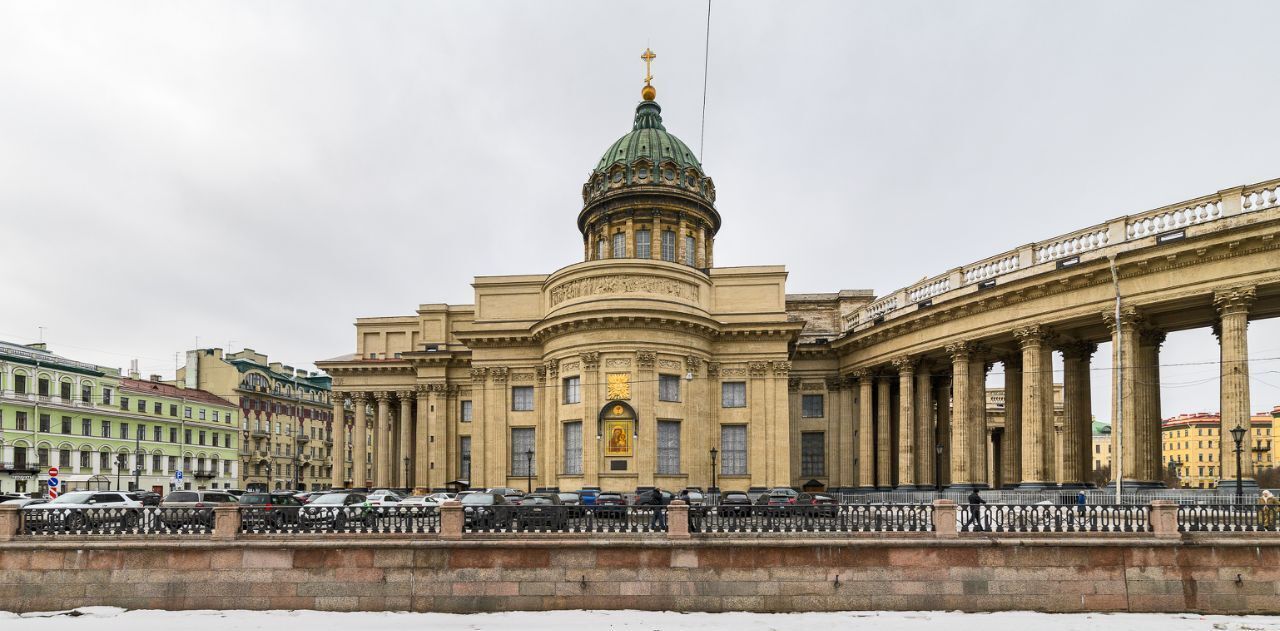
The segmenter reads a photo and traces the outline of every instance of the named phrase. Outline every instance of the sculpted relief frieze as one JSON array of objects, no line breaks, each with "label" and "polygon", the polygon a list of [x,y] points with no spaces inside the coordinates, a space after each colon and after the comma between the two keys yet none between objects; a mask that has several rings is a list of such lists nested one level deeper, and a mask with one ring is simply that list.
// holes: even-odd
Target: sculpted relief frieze
[{"label": "sculpted relief frieze", "polygon": [[574,279],[552,288],[550,298],[552,307],[568,299],[599,295],[625,293],[638,293],[674,297],[696,302],[699,297],[699,287],[693,283],[670,279],[636,275],[621,274],[606,276]]}]

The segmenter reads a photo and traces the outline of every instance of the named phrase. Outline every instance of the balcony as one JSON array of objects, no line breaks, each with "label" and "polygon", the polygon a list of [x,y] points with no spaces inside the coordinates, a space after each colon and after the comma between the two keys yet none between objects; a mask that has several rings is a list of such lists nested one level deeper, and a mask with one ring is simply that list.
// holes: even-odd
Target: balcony
[{"label": "balcony", "polygon": [[194,477],[198,479],[206,479],[213,478],[217,476],[217,471],[211,468],[199,468],[194,473]]},{"label": "balcony", "polygon": [[250,432],[252,437],[259,438],[264,438],[269,437],[269,432],[265,429],[254,429]]},{"label": "balcony", "polygon": [[35,474],[41,470],[35,463],[23,462],[5,462],[0,464],[0,472],[4,472],[14,474]]}]

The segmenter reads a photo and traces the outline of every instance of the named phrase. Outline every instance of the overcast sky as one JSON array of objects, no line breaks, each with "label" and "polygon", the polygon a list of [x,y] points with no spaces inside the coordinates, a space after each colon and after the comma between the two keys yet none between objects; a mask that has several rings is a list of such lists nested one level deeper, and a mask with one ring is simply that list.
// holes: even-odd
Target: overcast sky
[{"label": "overcast sky", "polygon": [[[549,272],[580,260],[580,188],[604,148],[629,129],[644,70],[638,56],[649,45],[656,53],[654,81],[667,127],[699,151],[706,7],[702,2],[601,2],[224,2],[3,3],[0,7],[0,234],[7,269],[0,273],[0,340],[35,342],[42,326],[52,350],[78,359],[172,375],[175,352],[195,346],[250,347],[297,367],[354,350],[354,317],[411,314],[420,302],[470,303],[473,275]],[[1276,151],[1280,64],[1272,32],[1280,19],[1280,2],[795,2],[718,2],[713,6],[704,159],[725,222],[715,248],[717,265],[786,264],[791,293],[870,288],[880,294],[988,255],[1112,218],[1280,174]],[[1218,408],[1214,341],[1208,329],[1171,335],[1163,353],[1163,369],[1165,414]],[[1279,321],[1251,324],[1254,410],[1280,405]],[[1094,404],[1099,418],[1108,419],[1107,353],[1098,354]]]}]

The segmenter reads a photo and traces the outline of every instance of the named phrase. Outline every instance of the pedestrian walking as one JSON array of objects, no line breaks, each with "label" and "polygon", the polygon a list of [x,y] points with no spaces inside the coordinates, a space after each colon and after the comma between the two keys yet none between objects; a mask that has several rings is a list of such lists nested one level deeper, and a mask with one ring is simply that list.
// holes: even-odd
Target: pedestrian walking
[{"label": "pedestrian walking", "polygon": [[665,506],[662,493],[660,487],[654,487],[651,493],[651,498],[649,503],[652,507],[652,514],[650,526],[651,530],[658,530],[665,531],[667,528],[667,522]]},{"label": "pedestrian walking", "polygon": [[1259,524],[1263,530],[1275,530],[1277,526],[1277,514],[1280,513],[1280,500],[1269,490],[1263,490],[1260,498],[1261,506],[1259,513]]},{"label": "pedestrian walking", "polygon": [[978,489],[975,487],[968,496],[967,501],[969,505],[969,515],[972,526],[972,531],[982,531],[986,530],[982,522],[982,510],[979,506],[987,503],[981,497]]}]

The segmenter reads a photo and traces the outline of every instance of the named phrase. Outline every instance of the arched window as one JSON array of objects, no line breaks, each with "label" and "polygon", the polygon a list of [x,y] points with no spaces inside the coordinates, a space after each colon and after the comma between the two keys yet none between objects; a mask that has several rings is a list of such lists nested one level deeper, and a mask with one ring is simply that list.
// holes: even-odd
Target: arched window
[{"label": "arched window", "polygon": [[661,234],[661,256],[664,261],[676,262],[676,235],[674,231],[668,230],[664,230]]},{"label": "arched window", "polygon": [[625,233],[619,232],[613,235],[612,252],[612,258],[626,258],[626,248]]}]

